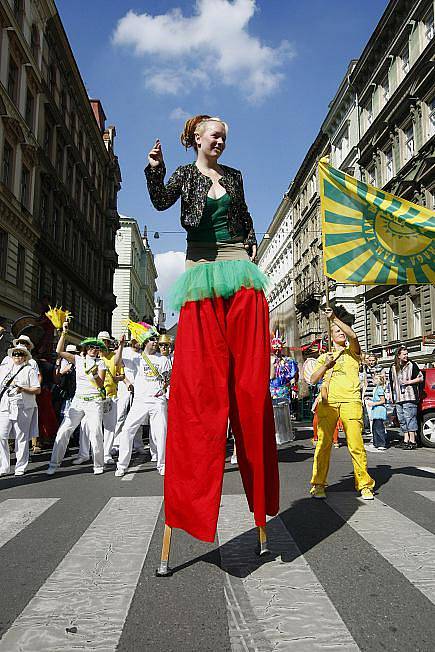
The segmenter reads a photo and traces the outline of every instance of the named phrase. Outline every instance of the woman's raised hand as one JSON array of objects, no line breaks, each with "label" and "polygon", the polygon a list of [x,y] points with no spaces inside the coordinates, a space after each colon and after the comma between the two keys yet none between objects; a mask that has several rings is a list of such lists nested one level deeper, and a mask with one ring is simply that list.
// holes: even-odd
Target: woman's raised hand
[{"label": "woman's raised hand", "polygon": [[161,144],[158,138],[153,147],[150,151],[148,155],[148,162],[151,167],[156,167],[163,164],[163,156]]}]

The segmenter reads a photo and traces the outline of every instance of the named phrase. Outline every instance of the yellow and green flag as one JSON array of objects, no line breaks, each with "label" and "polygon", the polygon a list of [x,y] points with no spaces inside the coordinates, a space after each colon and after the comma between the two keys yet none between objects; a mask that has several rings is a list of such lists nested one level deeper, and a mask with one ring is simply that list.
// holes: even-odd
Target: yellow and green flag
[{"label": "yellow and green flag", "polygon": [[324,269],[325,275],[341,283],[356,284],[383,284],[392,285],[414,283],[435,283],[435,212],[390,194],[365,183],[330,166],[324,158],[319,163],[319,177],[321,202]]}]

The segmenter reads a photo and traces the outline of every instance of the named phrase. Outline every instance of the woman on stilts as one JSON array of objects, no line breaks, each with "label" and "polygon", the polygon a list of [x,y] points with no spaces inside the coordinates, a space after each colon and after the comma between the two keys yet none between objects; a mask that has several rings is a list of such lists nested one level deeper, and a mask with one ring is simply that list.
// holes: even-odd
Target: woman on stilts
[{"label": "woman on stilts", "polygon": [[187,121],[180,140],[186,148],[193,147],[197,156],[196,161],[178,168],[165,186],[164,179],[166,173],[160,141],[156,141],[149,155],[145,172],[151,200],[157,210],[166,210],[181,197],[181,222],[187,233],[186,271],[176,283],[172,292],[173,308],[180,310],[169,405],[165,484],[165,511],[167,528],[182,528],[200,540],[211,542],[215,539],[224,470],[227,424],[229,418],[236,440],[239,466],[249,506],[264,538],[265,514],[276,515],[279,507],[279,482],[272,407],[269,391],[270,350],[268,306],[263,291],[267,281],[254,263],[257,246],[251,217],[246,206],[241,172],[217,162],[225,149],[228,127],[222,120],[201,114]]}]

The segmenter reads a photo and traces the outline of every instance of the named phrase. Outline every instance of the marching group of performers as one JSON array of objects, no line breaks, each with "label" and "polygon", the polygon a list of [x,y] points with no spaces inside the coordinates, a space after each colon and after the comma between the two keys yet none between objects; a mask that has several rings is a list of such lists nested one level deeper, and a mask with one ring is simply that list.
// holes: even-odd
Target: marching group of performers
[{"label": "marching group of performers", "polygon": [[[70,436],[81,423],[82,443],[76,464],[89,459],[89,440],[92,448],[94,474],[101,474],[106,464],[115,464],[112,455],[114,445],[120,447],[115,475],[122,476],[128,467],[137,432],[143,423],[150,421],[150,447],[159,474],[164,475],[165,517],[166,528],[181,528],[200,540],[212,542],[215,538],[224,471],[228,422],[236,440],[238,462],[249,507],[258,527],[265,528],[267,516],[279,513],[279,478],[275,431],[282,427],[278,407],[296,370],[282,352],[282,342],[273,341],[274,355],[271,364],[268,307],[263,291],[268,281],[255,264],[257,245],[253,224],[245,200],[241,172],[217,162],[226,147],[228,126],[221,119],[202,114],[187,121],[181,139],[183,146],[195,149],[196,161],[179,167],[166,182],[161,142],[157,140],[149,153],[145,173],[151,200],[157,210],[166,210],[181,197],[181,222],[187,233],[186,271],[173,286],[172,307],[180,311],[174,360],[169,356],[157,355],[158,332],[145,324],[129,349],[122,338],[117,351],[109,351],[108,332],[82,341],[82,355],[65,346],[66,321],[56,350],[64,365],[75,365],[76,390],[58,430],[47,474],[53,475],[63,460]],[[339,417],[345,429],[355,473],[355,483],[363,498],[372,498],[374,482],[367,472],[367,461],[362,438],[363,421],[358,376],[360,347],[354,331],[328,311],[336,353],[320,356],[310,382],[322,381],[322,398],[318,406],[318,443],[315,453],[311,492],[314,497],[324,497],[333,435]],[[23,401],[22,417],[4,416],[2,394],[0,434],[3,473],[10,468],[5,433],[23,431],[17,440],[17,474],[25,469],[26,443],[39,384],[27,352],[18,344],[11,350],[6,375],[0,377],[9,408],[15,397],[10,393],[11,379]]]}]

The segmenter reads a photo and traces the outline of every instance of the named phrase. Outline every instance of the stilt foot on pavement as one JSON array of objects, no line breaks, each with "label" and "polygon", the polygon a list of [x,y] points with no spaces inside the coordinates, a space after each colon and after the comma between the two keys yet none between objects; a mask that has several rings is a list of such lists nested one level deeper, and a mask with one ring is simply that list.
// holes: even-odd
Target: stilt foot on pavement
[{"label": "stilt foot on pavement", "polygon": [[171,542],[172,528],[165,524],[165,529],[164,531],[162,548],[161,559],[159,568],[156,570],[155,575],[158,577],[169,577],[173,575],[173,571],[168,567],[169,559]]},{"label": "stilt foot on pavement", "polygon": [[267,539],[267,535],[265,526],[258,526],[259,543],[256,549],[256,554],[259,556],[264,556],[270,554],[270,551],[268,547]]}]

